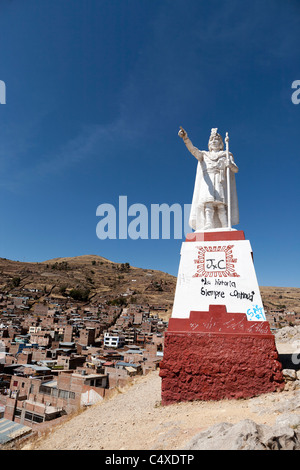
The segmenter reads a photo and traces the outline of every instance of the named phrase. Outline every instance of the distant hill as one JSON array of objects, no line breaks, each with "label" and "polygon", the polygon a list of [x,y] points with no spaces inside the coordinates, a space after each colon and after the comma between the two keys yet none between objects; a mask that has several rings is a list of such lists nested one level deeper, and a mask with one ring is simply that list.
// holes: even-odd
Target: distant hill
[{"label": "distant hill", "polygon": [[106,262],[114,264],[117,264],[105,258],[98,255],[82,255],[80,256],[72,257],[56,258],[52,259],[42,262],[42,264],[46,264],[60,262],[66,262],[78,265],[79,264],[88,264],[89,262],[93,263],[94,262]]},{"label": "distant hill", "polygon": [[57,258],[38,263],[13,261],[0,258],[0,291],[16,295],[24,295],[36,289],[35,295],[40,299],[50,296],[58,300],[66,297],[74,289],[80,289],[88,292],[88,300],[94,303],[121,298],[138,303],[144,302],[149,303],[172,305],[175,291],[176,278],[166,273],[150,269],[143,269],[130,266],[128,262],[116,263],[97,255],[84,255],[70,258]]},{"label": "distant hill", "polygon": [[[97,255],[84,255],[70,258],[57,258],[38,263],[13,261],[0,258],[0,291],[15,295],[35,295],[37,299],[50,298],[59,300],[67,297],[73,289],[81,289],[88,294],[86,300],[94,303],[123,298],[127,301],[141,303],[167,304],[171,308],[173,303],[176,284],[176,277],[160,271],[132,267],[124,259],[124,263],[116,263]],[[264,305],[268,309],[285,309],[300,312],[300,288],[272,287],[261,286],[260,289]],[[38,291],[32,294],[33,290]]]},{"label": "distant hill", "polygon": [[300,313],[300,288],[285,287],[281,287],[261,286],[260,288],[261,294],[265,308],[269,310],[278,310],[282,309],[284,310],[293,311],[296,313]]}]

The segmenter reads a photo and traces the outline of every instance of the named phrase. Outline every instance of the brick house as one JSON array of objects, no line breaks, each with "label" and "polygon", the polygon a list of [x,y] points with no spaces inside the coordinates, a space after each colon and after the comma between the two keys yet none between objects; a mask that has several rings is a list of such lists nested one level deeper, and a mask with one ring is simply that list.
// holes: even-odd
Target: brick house
[{"label": "brick house", "polygon": [[12,376],[9,393],[6,400],[4,418],[34,427],[37,424],[57,418],[81,407],[91,405],[104,398],[106,389],[108,386],[108,377],[104,374],[89,374],[84,371],[80,372],[61,372],[57,377],[51,376],[38,378],[26,377]]}]

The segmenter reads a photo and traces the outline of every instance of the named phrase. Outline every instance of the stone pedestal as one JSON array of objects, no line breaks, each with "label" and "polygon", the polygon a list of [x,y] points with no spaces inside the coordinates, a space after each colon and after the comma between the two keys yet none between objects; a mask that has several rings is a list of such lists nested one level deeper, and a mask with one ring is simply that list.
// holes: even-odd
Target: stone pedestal
[{"label": "stone pedestal", "polygon": [[170,319],[168,330],[165,334],[164,358],[160,365],[160,375],[162,379],[162,404],[165,405],[181,401],[204,400],[213,400],[246,398],[283,389],[284,384],[281,364],[278,359],[274,336],[270,331],[269,322],[249,322],[244,313],[227,313],[225,306],[213,305],[208,312],[191,312],[189,319]]},{"label": "stone pedestal", "polygon": [[279,390],[284,387],[281,364],[279,360],[274,337],[266,320],[254,269],[251,248],[249,242],[245,240],[243,232],[233,231],[190,234],[183,244],[173,310],[165,336],[164,355],[163,360],[160,364],[160,375],[162,379],[162,405],[183,401],[246,398]]}]

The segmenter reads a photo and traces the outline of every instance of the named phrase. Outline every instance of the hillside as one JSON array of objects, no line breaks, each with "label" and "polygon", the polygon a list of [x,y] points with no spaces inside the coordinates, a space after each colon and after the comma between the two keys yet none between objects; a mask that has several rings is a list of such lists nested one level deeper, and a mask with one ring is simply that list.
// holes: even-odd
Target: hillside
[{"label": "hillside", "polygon": [[133,267],[126,262],[122,263],[115,263],[100,256],[92,255],[85,255],[71,258],[58,258],[45,261],[41,263],[36,263],[13,261],[0,258],[0,291],[17,296],[25,296],[29,294],[39,300],[50,297],[54,300],[66,299],[70,293],[72,289],[80,289],[88,293],[87,302],[97,303],[120,298],[125,294],[124,299],[138,303],[172,304],[175,288],[176,278],[163,272]]},{"label": "hillside", "polygon": [[300,313],[300,288],[274,287],[269,287],[261,286],[260,289],[264,305],[267,310],[278,310],[282,309],[290,311],[294,311],[296,313]]},{"label": "hillside", "polygon": [[[168,304],[171,308],[174,297],[176,282],[176,277],[160,271],[129,266],[126,260],[122,263],[116,263],[98,255],[85,255],[71,258],[57,258],[38,263],[13,261],[0,258],[0,291],[17,296],[25,296],[30,294],[36,301],[51,297],[54,301],[67,298],[72,289],[81,289],[88,293],[86,301],[96,303],[121,298],[122,294],[127,294],[123,299],[138,303]],[[274,310],[282,308],[300,313],[300,288],[290,288],[261,286],[261,293],[265,308]],[[170,308],[165,316],[170,316]]]}]

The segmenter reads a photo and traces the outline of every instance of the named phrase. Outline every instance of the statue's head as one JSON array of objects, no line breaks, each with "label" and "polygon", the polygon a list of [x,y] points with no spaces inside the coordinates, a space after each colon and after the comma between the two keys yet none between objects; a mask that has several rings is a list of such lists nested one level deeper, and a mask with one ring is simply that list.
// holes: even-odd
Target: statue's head
[{"label": "statue's head", "polygon": [[224,149],[224,144],[221,135],[217,133],[218,128],[215,128],[211,129],[211,134],[209,139],[208,146],[209,151],[219,151]]}]

